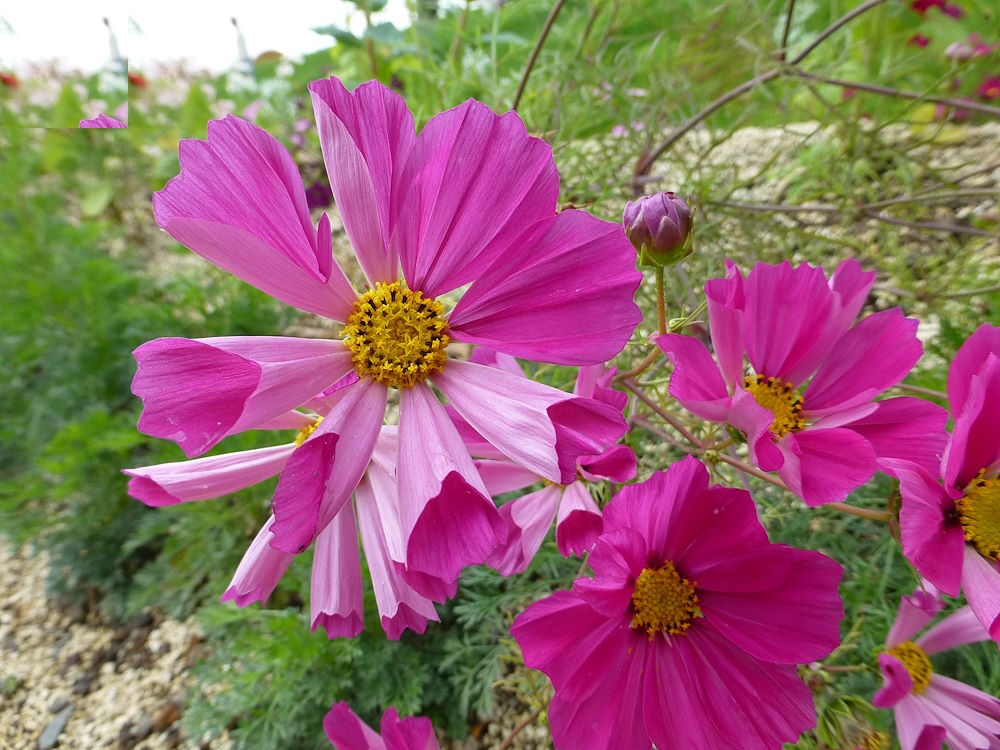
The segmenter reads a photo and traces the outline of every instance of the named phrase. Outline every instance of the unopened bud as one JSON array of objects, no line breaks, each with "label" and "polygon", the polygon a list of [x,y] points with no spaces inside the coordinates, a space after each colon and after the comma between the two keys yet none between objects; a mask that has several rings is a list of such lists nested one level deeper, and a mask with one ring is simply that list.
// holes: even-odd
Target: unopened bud
[{"label": "unopened bud", "polygon": [[671,191],[642,197],[635,201],[628,202],[623,213],[623,222],[628,238],[638,251],[640,264],[660,266],[674,265],[693,251],[690,240],[692,226],[691,213],[686,203]]}]

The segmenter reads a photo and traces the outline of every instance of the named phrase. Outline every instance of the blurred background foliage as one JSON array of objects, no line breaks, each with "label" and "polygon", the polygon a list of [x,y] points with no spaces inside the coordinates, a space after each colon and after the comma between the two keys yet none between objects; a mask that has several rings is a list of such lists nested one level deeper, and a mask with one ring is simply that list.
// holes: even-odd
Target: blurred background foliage
[{"label": "blurred background foliage", "polygon": [[[307,628],[308,559],[297,560],[268,604],[240,610],[216,601],[267,513],[272,481],[215,501],[152,510],[129,498],[120,468],[183,459],[177,446],[140,435],[134,428],[142,405],[129,393],[134,347],[157,336],[274,335],[305,317],[193,257],[155,228],[149,196],[178,171],[177,139],[204,136],[206,120],[232,113],[254,120],[285,143],[298,163],[315,210],[331,209],[306,84],[332,73],[350,87],[374,77],[402,93],[421,126],[433,114],[473,96],[502,112],[510,107],[551,4],[538,0],[440,5],[420,0],[409,29],[376,23],[359,36],[333,25],[322,28],[332,45],[299,61],[260,60],[254,74],[192,75],[182,68],[134,72],[127,92],[106,91],[98,78],[38,87],[0,88],[0,527],[10,542],[48,551],[52,562],[51,594],[87,601],[117,618],[154,606],[177,618],[198,614],[210,640],[183,718],[191,737],[228,729],[240,748],[324,747],[318,719],[334,699],[347,700],[370,723],[391,703],[403,713],[427,713],[454,738],[496,711],[497,684],[532,708],[545,701],[544,681],[524,670],[506,629],[525,604],[572,579],[580,563],[561,559],[550,539],[526,574],[505,580],[489,570],[470,570],[428,635],[387,642],[378,625],[372,593],[367,591],[365,632],[359,639],[331,641]],[[539,56],[518,109],[530,131],[552,143],[562,179],[562,199],[618,221],[625,200],[644,190],[671,189],[690,196],[697,209],[697,252],[667,283],[675,316],[695,308],[703,279],[720,274],[726,255],[743,264],[792,258],[831,266],[848,254],[881,271],[869,310],[897,304],[924,321],[927,356],[908,382],[940,391],[956,347],[984,320],[1000,321],[996,191],[962,201],[965,175],[983,159],[972,155],[935,167],[927,156],[975,139],[983,114],[782,76],[719,110],[706,121],[711,129],[681,141],[642,176],[637,166],[676,126],[727,91],[778,63],[788,4],[778,0],[729,2],[592,0],[564,5]],[[981,102],[997,99],[984,84],[1000,72],[997,50],[958,59],[953,46],[1000,43],[998,8],[992,0],[956,0],[962,17],[891,0],[842,28],[809,56],[807,70],[829,77]],[[753,483],[763,518],[777,540],[825,551],[845,565],[846,645],[835,661],[869,664],[914,576],[884,529],[819,511]],[[872,671],[822,678],[816,688],[827,732],[803,737],[801,748],[828,747],[853,694],[868,698],[879,682]],[[839,0],[796,2],[787,39],[792,56],[857,3]],[[983,644],[940,657],[947,673],[1000,694],[1000,662],[995,649]],[[26,128],[46,115],[70,128],[98,102],[112,112],[127,96],[129,130],[89,131]],[[777,128],[779,148],[747,174],[732,166],[746,128]],[[834,209],[816,221],[789,220],[787,212],[745,208],[758,187],[777,184],[766,200],[794,204],[819,202]],[[637,428],[629,436],[646,473],[681,457],[675,449]],[[883,506],[893,486],[884,476],[857,492],[852,502]],[[901,200],[891,221],[873,220],[866,203],[916,195],[936,200]],[[264,446],[274,438],[251,433],[229,438],[214,453]],[[648,352],[646,321],[623,357],[623,363]],[[918,225],[939,218],[942,205],[957,230],[942,232]],[[544,369],[548,381],[572,383],[571,371]],[[639,301],[651,312],[652,292],[644,286]],[[890,721],[884,711],[871,719],[884,728]]]}]

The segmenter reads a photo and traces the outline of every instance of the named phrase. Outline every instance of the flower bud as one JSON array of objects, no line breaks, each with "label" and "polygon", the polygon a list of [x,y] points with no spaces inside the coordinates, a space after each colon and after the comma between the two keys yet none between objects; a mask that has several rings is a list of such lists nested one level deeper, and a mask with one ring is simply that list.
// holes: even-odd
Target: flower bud
[{"label": "flower bud", "polygon": [[660,266],[674,265],[693,251],[690,240],[692,226],[691,213],[686,203],[671,191],[642,197],[635,201],[628,202],[623,212],[623,221],[628,238],[638,251],[640,264]]}]

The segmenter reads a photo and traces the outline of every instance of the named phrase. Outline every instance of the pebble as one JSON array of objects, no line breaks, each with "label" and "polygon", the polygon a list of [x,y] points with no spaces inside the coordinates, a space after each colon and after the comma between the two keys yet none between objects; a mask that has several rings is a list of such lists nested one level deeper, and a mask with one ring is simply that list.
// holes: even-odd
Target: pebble
[{"label": "pebble", "polygon": [[51,713],[58,713],[62,711],[69,705],[70,705],[70,701],[64,697],[60,697],[51,703],[48,709]]},{"label": "pebble", "polygon": [[56,744],[73,710],[71,703],[61,710],[50,722],[46,727],[38,741],[38,746],[39,750],[51,750]]}]

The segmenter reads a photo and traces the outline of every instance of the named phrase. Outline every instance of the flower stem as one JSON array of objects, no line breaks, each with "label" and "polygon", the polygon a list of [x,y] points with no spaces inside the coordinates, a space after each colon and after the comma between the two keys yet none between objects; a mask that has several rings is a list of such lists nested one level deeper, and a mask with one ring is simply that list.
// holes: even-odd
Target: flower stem
[{"label": "flower stem", "polygon": [[656,273],[657,312],[658,330],[661,335],[667,333],[667,326],[665,304],[664,281],[664,270],[662,266],[656,266]]},{"label": "flower stem", "polygon": [[535,64],[540,51],[554,23],[566,0],[556,0],[546,20],[534,47],[531,52],[516,93],[511,109],[516,111],[525,89],[529,77]]},{"label": "flower stem", "polygon": [[862,508],[842,502],[831,502],[821,507],[829,508],[850,515],[870,520],[888,523],[891,518],[890,512]]},{"label": "flower stem", "polygon": [[497,750],[505,750],[509,748],[515,737],[524,729],[533,722],[538,719],[542,712],[543,708],[538,708],[530,715],[526,717],[514,727],[510,734],[506,737]]}]

